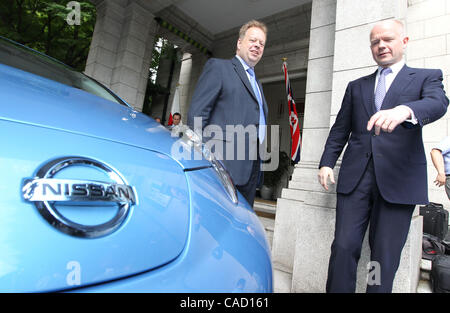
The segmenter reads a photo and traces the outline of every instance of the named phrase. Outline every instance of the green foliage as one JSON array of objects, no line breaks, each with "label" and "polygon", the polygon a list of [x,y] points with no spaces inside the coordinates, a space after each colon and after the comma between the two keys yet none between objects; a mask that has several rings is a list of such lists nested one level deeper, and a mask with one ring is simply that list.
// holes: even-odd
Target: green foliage
[{"label": "green foliage", "polygon": [[154,46],[152,53],[152,57],[150,65],[150,82],[148,83],[155,84],[156,76],[161,59],[171,59],[176,62],[180,62],[177,52],[178,50],[167,40],[159,36],[156,36]]},{"label": "green foliage", "polygon": [[[66,19],[73,8],[67,8],[67,4],[72,0],[0,0],[0,36],[8,38],[51,56],[80,71],[84,71],[94,30],[96,18],[96,6],[86,0],[78,0],[80,7],[80,25],[69,25]],[[169,94],[168,87],[156,84],[156,76],[161,59],[170,59],[180,63],[178,51],[170,42],[162,38],[156,38],[149,71],[149,79],[144,106],[147,110],[151,107],[152,99],[157,96],[165,96]]]},{"label": "green foliage", "polygon": [[170,91],[169,86],[163,86],[156,82],[156,78],[161,59],[167,59],[171,60],[175,62],[181,62],[179,54],[179,49],[175,48],[174,45],[167,40],[159,36],[155,36],[155,42],[154,47],[152,53],[152,57],[149,70],[149,74],[148,81],[145,98],[144,97],[143,112],[150,115],[151,115],[151,107],[155,98],[162,95],[169,95]]},{"label": "green foliage", "polygon": [[9,38],[53,57],[75,68],[80,71],[84,70],[95,24],[96,14],[96,7],[88,1],[79,1],[81,14],[80,21],[80,25],[69,25],[66,19],[71,10],[65,7],[71,0],[2,0],[0,3],[0,35]]}]

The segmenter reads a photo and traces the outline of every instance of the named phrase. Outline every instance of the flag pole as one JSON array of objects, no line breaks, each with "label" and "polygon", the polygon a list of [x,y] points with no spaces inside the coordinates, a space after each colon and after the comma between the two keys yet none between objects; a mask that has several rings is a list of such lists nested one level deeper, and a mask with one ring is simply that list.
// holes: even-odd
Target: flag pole
[{"label": "flag pole", "polygon": [[287,61],[286,63],[287,58],[282,58],[283,62],[282,70],[283,70],[285,77],[286,92],[287,94],[289,113],[289,120],[291,140],[290,144],[291,146],[291,160],[297,163],[299,159],[300,155],[299,151],[301,146],[300,128],[300,124],[298,119],[298,115],[294,98],[287,68]]}]

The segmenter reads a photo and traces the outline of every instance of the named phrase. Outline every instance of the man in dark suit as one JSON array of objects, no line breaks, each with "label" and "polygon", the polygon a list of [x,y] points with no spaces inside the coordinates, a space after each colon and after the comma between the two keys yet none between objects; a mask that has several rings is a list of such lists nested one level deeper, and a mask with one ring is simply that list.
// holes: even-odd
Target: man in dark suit
[{"label": "man in dark suit", "polygon": [[355,292],[356,272],[363,239],[370,220],[369,241],[371,252],[371,264],[376,264],[380,275],[374,278],[374,282],[367,285],[367,292],[391,292],[394,278],[399,265],[402,250],[407,238],[412,214],[416,204],[428,203],[426,159],[422,139],[422,127],[442,117],[447,110],[448,100],[443,89],[441,70],[408,68],[404,63],[403,54],[409,39],[404,34],[403,24],[395,19],[376,23],[370,34],[370,42],[372,55],[379,67],[375,73],[350,82],[347,87],[343,101],[335,122],[330,131],[320,163],[318,178],[322,186],[328,191],[328,179],[335,183],[332,169],[346,144],[348,144],[342,160],[337,187],[336,227],[328,271],[327,292]]},{"label": "man in dark suit", "polygon": [[258,145],[264,141],[267,115],[267,106],[261,85],[255,77],[254,70],[255,65],[259,62],[263,54],[266,41],[267,28],[263,23],[252,20],[241,27],[237,43],[236,56],[230,60],[211,58],[205,65],[196,87],[189,110],[187,124],[199,133],[218,159],[222,160],[230,174],[237,188],[247,200],[252,207],[253,205],[257,185],[261,180],[261,174],[260,170],[261,162],[258,151]]}]

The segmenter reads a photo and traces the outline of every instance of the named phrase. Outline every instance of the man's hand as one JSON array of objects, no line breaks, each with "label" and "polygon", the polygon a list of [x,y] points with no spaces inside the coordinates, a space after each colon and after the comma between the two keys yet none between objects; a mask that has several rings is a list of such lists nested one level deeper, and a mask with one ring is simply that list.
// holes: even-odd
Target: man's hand
[{"label": "man's hand", "polygon": [[446,180],[446,176],[445,173],[438,173],[438,174],[434,182],[436,186],[440,187],[444,185],[445,185]]},{"label": "man's hand", "polygon": [[408,107],[404,105],[400,105],[392,109],[385,110],[381,110],[376,113],[372,116],[368,122],[367,126],[367,130],[371,131],[374,126],[375,134],[378,135],[380,134],[380,129],[384,131],[390,133],[400,124],[411,117],[411,112]]},{"label": "man's hand", "polygon": [[335,184],[334,174],[332,169],[329,167],[324,166],[320,168],[318,176],[319,182],[323,187],[324,189],[328,191],[328,178],[330,178],[331,183],[334,184]]}]

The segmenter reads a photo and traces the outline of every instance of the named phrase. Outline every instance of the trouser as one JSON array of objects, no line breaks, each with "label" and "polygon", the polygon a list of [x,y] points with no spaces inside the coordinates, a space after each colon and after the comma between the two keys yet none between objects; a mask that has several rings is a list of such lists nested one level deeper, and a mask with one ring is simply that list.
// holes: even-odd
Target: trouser
[{"label": "trouser", "polygon": [[329,264],[327,284],[326,286],[327,292],[355,292],[356,285],[357,267],[361,252],[362,243],[369,223],[369,244],[371,251],[371,263],[377,271],[373,273],[378,277],[371,276],[370,284],[368,280],[366,292],[392,292],[393,281],[400,262],[401,252],[406,241],[409,230],[411,219],[415,206],[413,205],[393,204],[386,201],[382,198],[376,183],[372,159],[370,160],[364,174],[355,190],[349,194],[337,194],[337,200],[335,236],[331,249],[331,255]]},{"label": "trouser", "polygon": [[450,200],[450,175],[448,175],[446,176],[445,189],[446,193],[449,200]]},{"label": "trouser", "polygon": [[245,185],[237,185],[236,187],[240,193],[244,196],[252,208],[253,208],[254,200],[256,192],[256,189],[261,179],[261,174],[260,167],[261,161],[258,157],[258,159],[253,161],[252,164],[252,169],[250,177],[248,181]]}]

